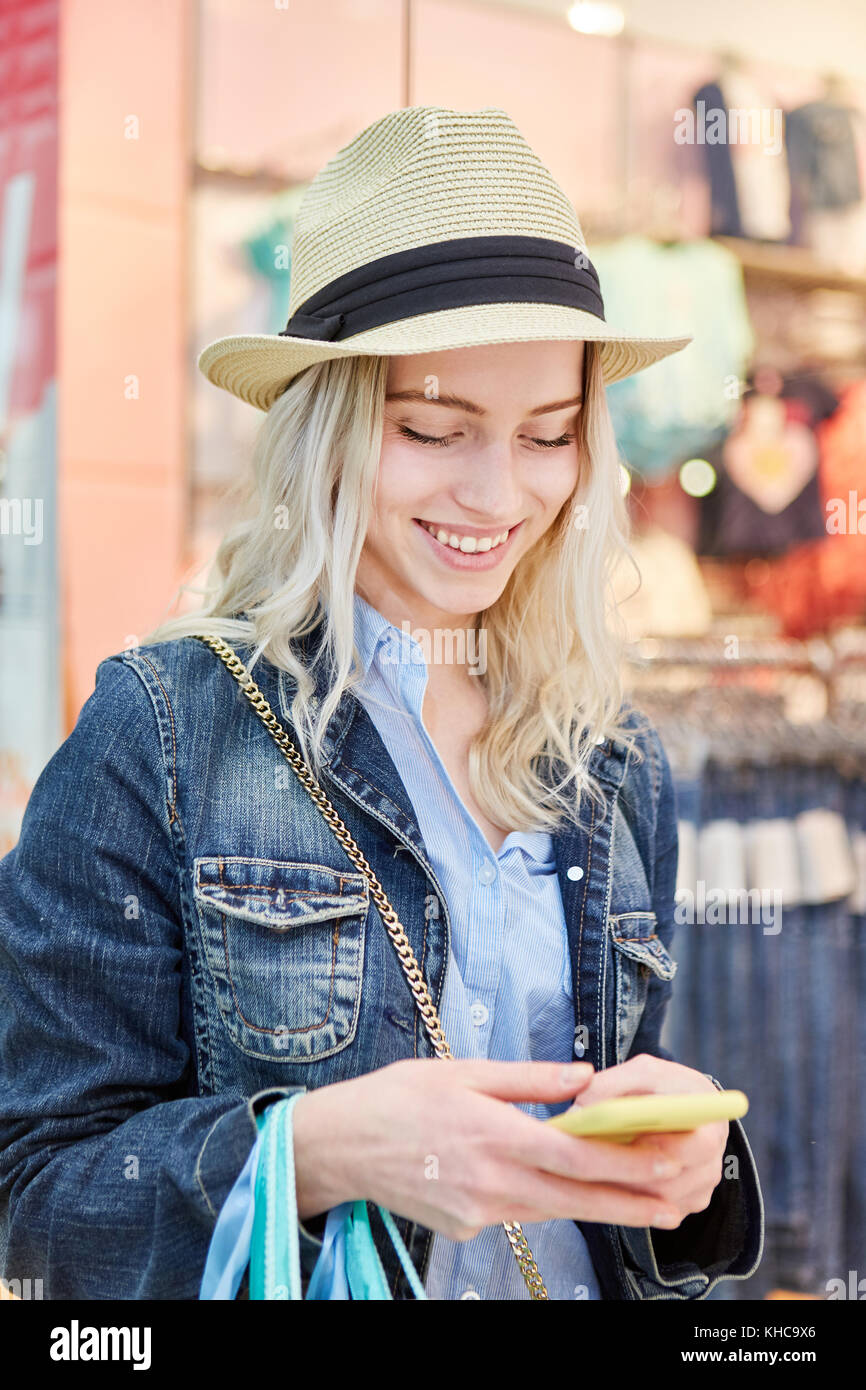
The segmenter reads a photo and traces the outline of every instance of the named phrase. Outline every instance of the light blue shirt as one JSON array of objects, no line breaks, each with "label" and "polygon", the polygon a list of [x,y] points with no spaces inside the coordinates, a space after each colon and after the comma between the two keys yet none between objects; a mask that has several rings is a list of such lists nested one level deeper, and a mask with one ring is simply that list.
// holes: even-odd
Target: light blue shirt
[{"label": "light blue shirt", "polygon": [[[451,947],[440,1013],[443,1028],[455,1057],[572,1062],[575,1024],[568,938],[550,834],[512,830],[496,853],[461,799],[424,726],[421,715],[428,674],[422,646],[355,595],[355,635],[364,678],[353,690],[377,729],[411,799],[429,858],[445,894],[451,925]],[[500,1225],[483,1229],[472,1241],[456,1242],[434,1233],[425,1286],[429,1298],[529,1299],[529,1295],[504,1231]],[[522,1225],[551,1299],[601,1298],[585,1239],[572,1219]],[[525,1104],[519,1107],[540,1119],[562,1111],[568,1105]]]}]

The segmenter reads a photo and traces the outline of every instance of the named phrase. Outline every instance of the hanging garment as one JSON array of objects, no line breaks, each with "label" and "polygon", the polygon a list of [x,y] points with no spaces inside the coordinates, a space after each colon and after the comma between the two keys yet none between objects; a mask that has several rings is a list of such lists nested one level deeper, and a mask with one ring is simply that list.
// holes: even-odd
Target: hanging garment
[{"label": "hanging garment", "polygon": [[746,856],[749,889],[771,899],[774,893],[778,894],[781,904],[786,907],[799,905],[803,897],[801,858],[796,826],[789,817],[752,819],[746,826]]},{"label": "hanging garment", "polygon": [[792,240],[811,249],[822,262],[854,275],[863,273],[866,268],[866,207],[858,126],[864,120],[859,113],[840,104],[815,100],[791,111],[786,119],[786,140],[791,183]]},{"label": "hanging garment", "polygon": [[771,561],[767,570],[753,579],[746,577],[754,598],[778,617],[785,637],[804,638],[823,631],[834,621],[860,617],[866,610],[866,438],[866,380],[855,382],[840,393],[838,409],[816,427],[820,458],[818,471],[822,524],[819,538]]},{"label": "hanging garment", "polygon": [[790,186],[784,142],[784,113],[771,94],[744,72],[737,71],[726,74],[721,82],[723,102],[728,114],[728,139],[741,219],[746,236],[761,240],[785,242],[790,238]]},{"label": "hanging garment", "polygon": [[287,321],[289,309],[291,262],[291,247],[296,213],[305,195],[308,185],[303,183],[294,185],[268,201],[268,211],[264,222],[243,242],[243,250],[252,271],[267,283],[270,295],[267,325],[259,331],[274,333],[282,331]]},{"label": "hanging garment", "polygon": [[830,418],[839,407],[840,399],[823,378],[818,370],[806,369],[783,378],[780,394],[785,401],[788,417],[815,428],[826,419]]},{"label": "hanging garment", "polygon": [[[742,237],[746,235],[741,218],[730,148],[726,141],[705,140],[703,146],[711,199],[710,232],[713,235]],[[703,85],[694,95],[692,103],[700,120],[705,118],[706,113],[724,111],[725,105],[721,87],[716,81]]]},{"label": "hanging garment", "polygon": [[806,209],[828,209],[845,208],[860,202],[863,197],[852,115],[846,107],[819,100],[807,103],[789,112],[786,119],[786,141],[793,202],[798,202]]},{"label": "hanging garment", "polygon": [[714,82],[704,84],[694,95],[693,102],[698,118],[698,140],[702,140],[711,194],[711,234],[784,242],[790,238],[790,190],[784,141],[784,118],[780,107],[746,73],[732,72]]},{"label": "hanging garment", "polygon": [[818,460],[818,449],[814,434],[808,426],[787,420],[784,403],[776,397],[756,395],[744,402],[746,428],[732,433],[726,441],[723,450],[723,462],[728,476],[763,512],[776,515],[793,503],[816,472]]},{"label": "hanging garment", "polygon": [[754,395],[744,399],[738,428],[706,458],[717,471],[717,486],[701,501],[699,554],[720,557],[780,554],[801,543],[824,536],[824,523],[817,469],[819,454],[816,436],[808,425],[788,418],[785,402],[777,397]]},{"label": "hanging garment", "polygon": [[[761,1266],[750,1279],[718,1289],[712,1298],[759,1299],[775,1287],[827,1298],[833,1277],[862,1265],[866,1223],[866,1046],[866,1013],[856,1005],[866,979],[866,918],[854,914],[844,892],[849,882],[844,829],[861,834],[866,823],[866,783],[861,776],[844,777],[830,762],[813,766],[794,762],[769,765],[759,744],[753,765],[724,766],[713,757],[703,766],[698,810],[699,872],[729,891],[744,875],[737,833],[740,829],[757,862],[752,865],[775,891],[785,876],[791,885],[777,919],[768,927],[763,909],[736,917],[706,914],[679,927],[672,947],[678,963],[678,986],[670,1005],[662,1042],[687,1064],[703,1071],[723,1051],[731,1081],[748,1092],[755,1121],[751,1138],[766,1190],[766,1242]],[[789,861],[782,871],[769,862],[774,840]],[[798,879],[812,885],[803,902],[795,902]],[[833,856],[828,868],[819,863],[824,846]],[[680,797],[680,769],[674,764],[676,794]],[[691,775],[684,784],[693,802]]]},{"label": "hanging garment", "polygon": [[269,283],[271,298],[267,325],[264,331],[272,333],[282,331],[288,316],[290,285],[292,221],[282,218],[278,218],[244,242],[244,249],[252,269]]},{"label": "hanging garment", "polygon": [[738,411],[739,382],[744,377],[754,345],[739,260],[727,249],[705,238],[666,245],[638,236],[629,236],[596,248],[595,262],[604,281],[606,307],[640,328],[655,323],[684,329],[695,337],[688,349],[608,388],[608,400],[620,451],[627,465],[649,479],[659,479],[671,473],[684,459],[724,437]]}]

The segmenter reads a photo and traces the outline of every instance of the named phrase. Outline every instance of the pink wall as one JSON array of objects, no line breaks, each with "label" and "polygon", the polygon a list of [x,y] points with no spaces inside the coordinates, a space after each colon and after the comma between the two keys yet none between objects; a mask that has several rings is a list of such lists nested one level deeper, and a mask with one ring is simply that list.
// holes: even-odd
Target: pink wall
[{"label": "pink wall", "polygon": [[403,0],[270,0],[256,5],[247,0],[202,0],[199,44],[198,149],[203,158],[231,166],[263,165],[297,181],[310,179],[335,152],[375,119],[402,105]]},{"label": "pink wall", "polygon": [[415,0],[415,76],[411,101],[468,110],[493,105],[505,110],[551,170],[582,218],[608,210],[619,189],[618,143],[621,130],[617,119],[620,61],[617,45],[610,40],[580,36],[567,26],[563,16],[528,15],[494,7],[467,5],[451,0]]},{"label": "pink wall", "polygon": [[60,557],[67,679],[67,725],[93,687],[96,664],[158,621],[176,585],[184,544],[186,418],[186,200],[189,175],[191,51],[194,6],[186,0],[66,0],[61,16],[60,262],[58,316]]}]

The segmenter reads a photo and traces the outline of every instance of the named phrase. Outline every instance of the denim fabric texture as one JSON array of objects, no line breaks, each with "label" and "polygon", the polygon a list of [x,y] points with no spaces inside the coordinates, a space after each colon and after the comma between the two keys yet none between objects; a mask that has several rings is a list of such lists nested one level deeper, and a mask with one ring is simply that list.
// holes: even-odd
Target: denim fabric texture
[{"label": "denim fabric texture", "polygon": [[[813,903],[830,875],[808,875],[809,855],[802,856],[802,901],[782,903],[779,930],[766,930],[764,917],[678,925],[674,953],[679,965],[676,988],[662,1038],[685,1064],[705,1070],[722,1064],[728,1085],[743,1089],[750,1098],[749,1137],[763,1185],[766,1214],[766,1248],[760,1267],[747,1281],[719,1284],[712,1298],[761,1298],[774,1287],[826,1297],[827,1281],[864,1267],[866,1248],[864,1085],[866,1081],[866,1035],[858,999],[864,998],[864,915],[853,912],[847,895]],[[842,816],[852,839],[866,823],[866,799],[861,778],[847,778],[832,764],[756,763],[752,765],[707,764],[702,777],[698,813],[705,827],[724,822],[741,829],[784,819],[796,830],[798,816],[819,808]],[[691,781],[683,790],[690,811],[698,806]]]},{"label": "denim fabric texture", "polygon": [[[402,1058],[434,1056],[395,953],[367,888],[225,667],[204,644],[189,638],[126,650],[104,660],[73,731],[47,764],[30,795],[18,844],[0,863],[0,1263],[6,1278],[42,1277],[47,1299],[196,1299],[216,1216],[249,1156],[261,1108],[280,1097],[367,1073]],[[677,838],[672,776],[656,732],[638,729],[641,760],[612,740],[592,750],[592,767],[608,801],[604,817],[590,808],[552,837],[574,985],[575,1026],[586,1029],[588,1057],[599,1070],[643,1051],[669,1057],[659,1036],[671,990]],[[328,728],[323,785],[399,913],[437,1006],[442,1003],[452,932],[448,906],[405,787],[374,726],[354,694],[346,692]],[[579,1222],[605,1299],[704,1299],[720,1279],[746,1279],[759,1265],[764,1212],[756,1170],[742,1124],[730,1125],[728,1152],[738,1158],[739,1177],[720,1181],[707,1208],[664,1232]],[[251,673],[290,732],[291,678],[262,658]],[[371,1222],[395,1298],[410,1297],[408,1283],[371,1203]],[[432,1232],[402,1217],[396,1223],[422,1279],[427,1271]],[[322,1242],[302,1227],[302,1273],[306,1284]],[[706,1071],[728,1071],[724,1047]],[[574,864],[586,866],[581,880],[567,876]],[[317,699],[327,692],[321,664]]]}]

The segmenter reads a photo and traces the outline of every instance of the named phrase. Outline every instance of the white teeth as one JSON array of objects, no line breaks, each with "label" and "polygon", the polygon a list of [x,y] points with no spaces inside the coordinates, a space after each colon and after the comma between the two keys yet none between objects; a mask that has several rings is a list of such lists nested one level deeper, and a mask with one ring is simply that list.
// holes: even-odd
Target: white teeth
[{"label": "white teeth", "polygon": [[471,536],[460,537],[457,533],[451,533],[441,528],[434,529],[433,525],[423,522],[421,523],[440,543],[468,554],[483,553],[499,546],[507,540],[509,533],[507,529],[495,536],[478,538]]}]

